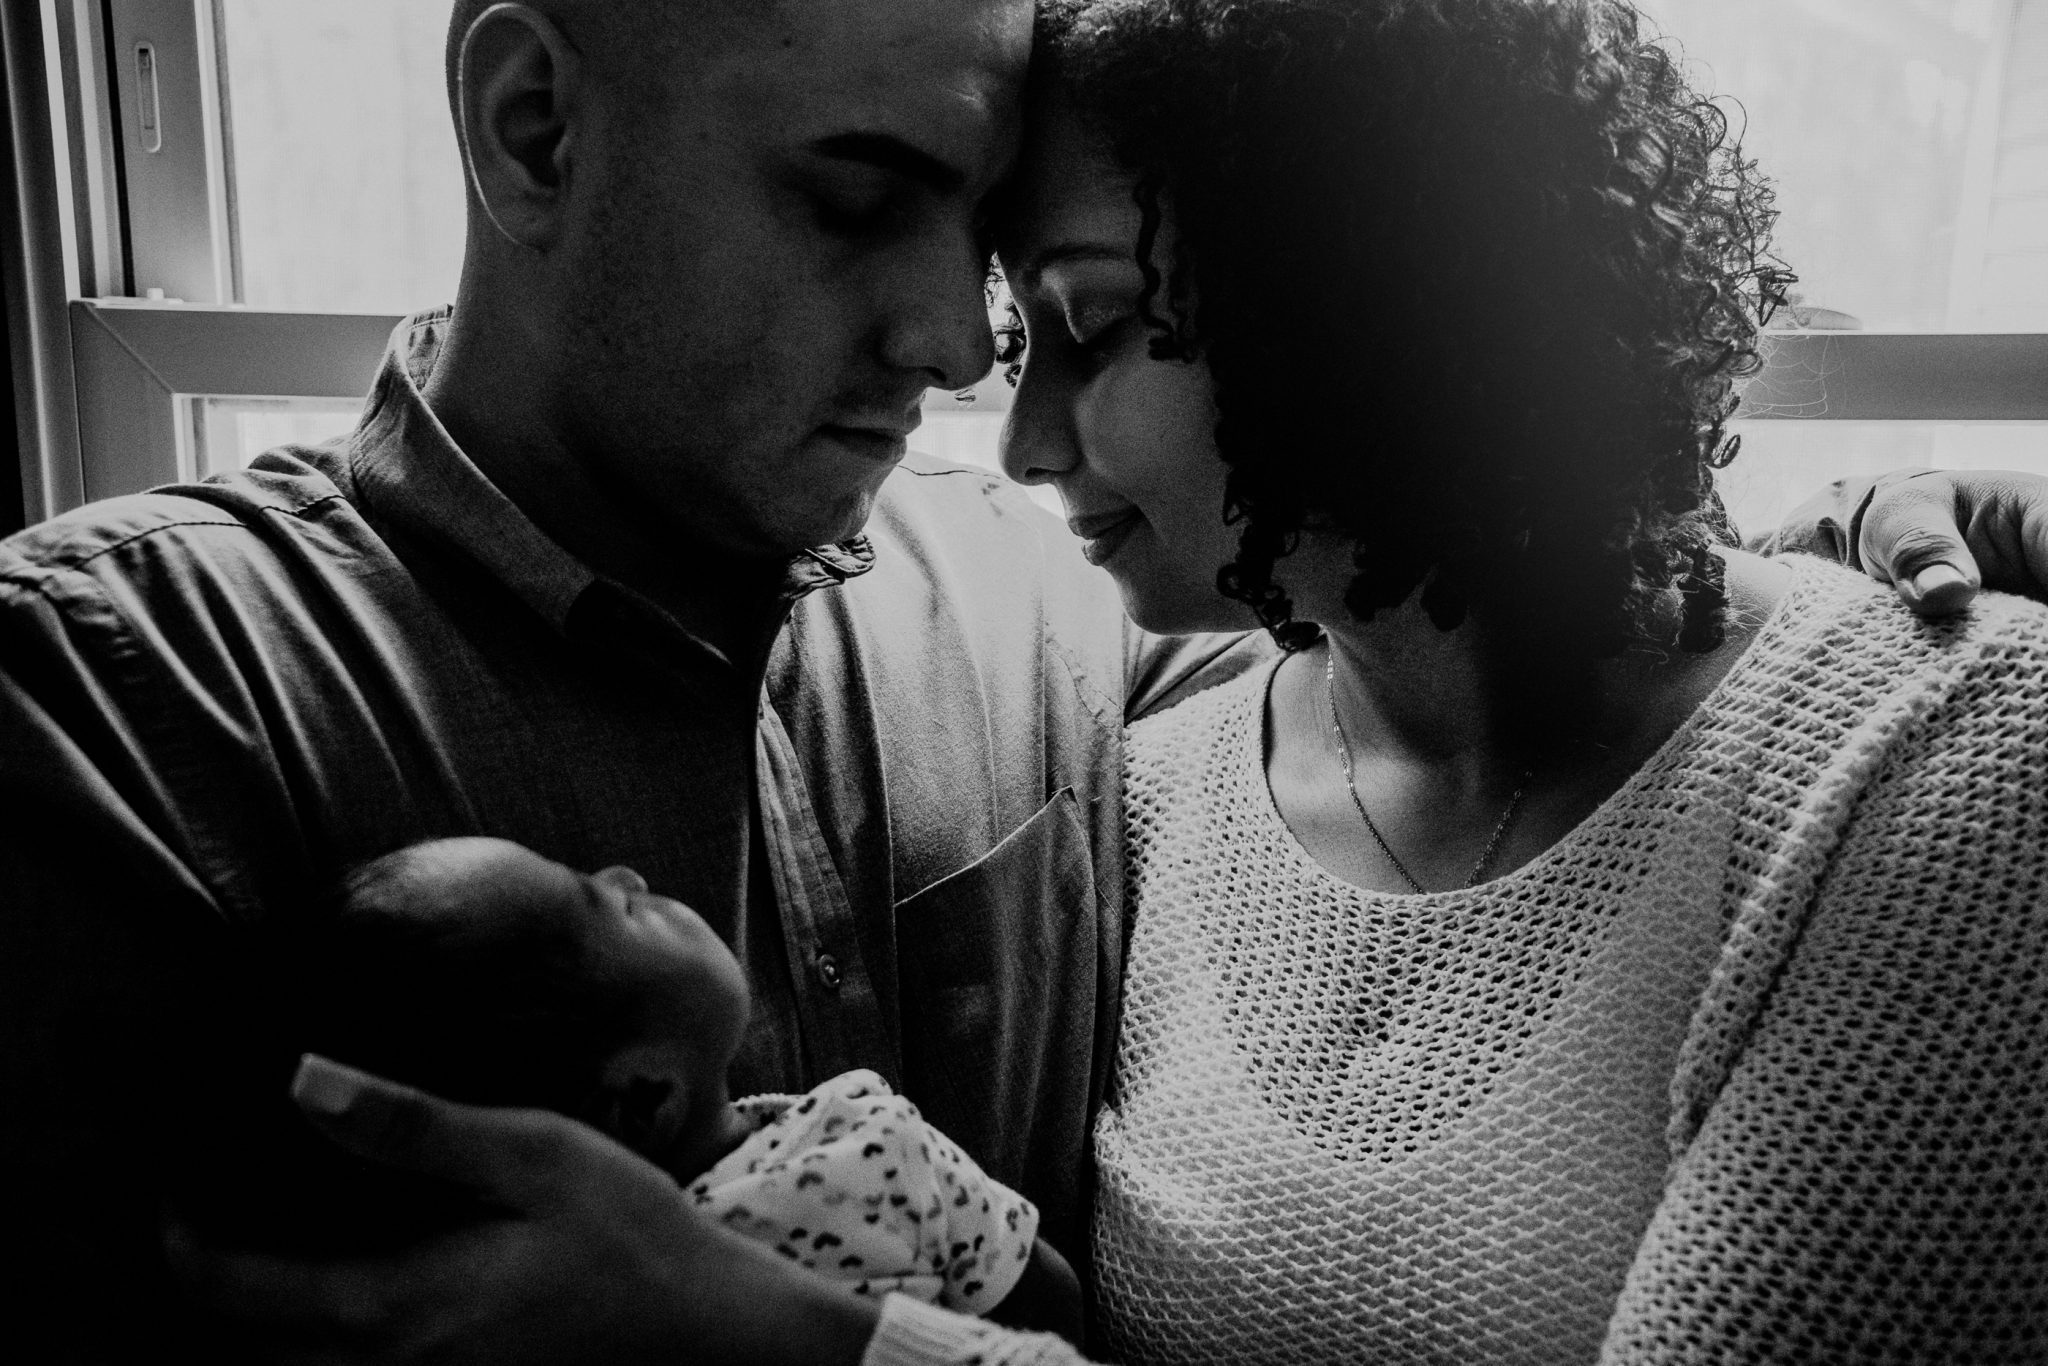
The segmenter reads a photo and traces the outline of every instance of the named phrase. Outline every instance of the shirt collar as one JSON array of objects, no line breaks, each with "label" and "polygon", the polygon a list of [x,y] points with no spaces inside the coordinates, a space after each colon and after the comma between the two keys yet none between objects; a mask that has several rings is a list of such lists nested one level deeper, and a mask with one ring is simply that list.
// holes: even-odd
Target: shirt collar
[{"label": "shirt collar", "polygon": [[[453,310],[445,307],[406,318],[393,333],[349,453],[351,479],[364,505],[378,516],[411,533],[453,545],[508,588],[559,632],[570,634],[572,608],[595,588],[606,598],[623,595],[633,610],[576,613],[575,622],[584,630],[590,622],[667,622],[680,632],[672,617],[632,588],[602,578],[544,534],[464,454],[429,407],[421,391],[440,356]],[[785,574],[782,600],[785,607],[819,588],[835,586],[868,571],[874,552],[865,535],[844,542],[810,549],[792,558]]]}]

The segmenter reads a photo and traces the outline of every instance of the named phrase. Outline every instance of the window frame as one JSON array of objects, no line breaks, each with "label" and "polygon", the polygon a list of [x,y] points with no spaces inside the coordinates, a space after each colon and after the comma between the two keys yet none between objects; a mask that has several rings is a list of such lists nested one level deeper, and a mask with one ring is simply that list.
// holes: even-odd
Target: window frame
[{"label": "window frame", "polygon": [[91,457],[84,464],[84,497],[91,501],[166,483],[192,481],[202,476],[187,400],[202,396],[360,398],[369,390],[388,337],[401,318],[394,315],[282,313],[215,305],[168,305],[137,299],[74,300],[70,306],[74,361],[81,394],[92,398],[79,407],[80,445]]},{"label": "window frame", "polygon": [[[3,11],[9,131],[13,153],[10,222],[20,229],[4,263],[9,345],[13,353],[26,521],[37,521],[88,501],[196,475],[183,400],[192,396],[351,397],[366,392],[395,316],[264,311],[238,305],[231,123],[216,0],[37,0]],[[1764,370],[1744,393],[1743,420],[2048,421],[2048,333],[1792,332],[1770,333]],[[133,75],[132,55],[143,42],[155,52],[162,133],[173,155],[143,153],[115,74]],[[1000,414],[1009,404],[1000,382],[981,384],[973,411]],[[153,287],[183,304],[134,299]],[[958,412],[943,393],[930,406]]]},{"label": "window frame", "polygon": [[54,0],[41,0],[37,5],[0,5],[0,82],[5,88],[4,177],[0,177],[0,211],[9,229],[0,248],[0,293],[4,298],[14,404],[22,521],[30,524],[82,501],[84,483],[67,306],[78,277],[61,196],[68,187],[59,151],[66,131],[53,117],[53,69],[45,59],[46,35],[54,23]]}]

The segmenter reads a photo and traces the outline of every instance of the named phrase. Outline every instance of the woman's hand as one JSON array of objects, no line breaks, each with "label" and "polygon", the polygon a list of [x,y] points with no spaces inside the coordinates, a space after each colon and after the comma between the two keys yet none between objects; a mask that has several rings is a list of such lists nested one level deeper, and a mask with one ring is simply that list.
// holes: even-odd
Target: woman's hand
[{"label": "woman's hand", "polygon": [[1804,551],[1836,559],[1893,586],[1915,613],[1941,616],[1964,608],[1982,587],[2048,600],[2048,477],[2004,471],[1899,471],[1877,477],[1841,480],[1798,507],[1766,544],[1767,549]]},{"label": "woman's hand", "polygon": [[550,1112],[461,1106],[310,1056],[294,1081],[293,1097],[315,1126],[345,1148],[373,1161],[468,1186],[496,1215],[387,1257],[317,1263],[203,1246],[180,1224],[166,1234],[173,1267],[199,1305],[283,1363],[515,1363],[587,1360],[610,1363],[783,1362],[856,1363],[872,1333],[878,1308],[699,1218],[669,1176],[591,1128]]}]

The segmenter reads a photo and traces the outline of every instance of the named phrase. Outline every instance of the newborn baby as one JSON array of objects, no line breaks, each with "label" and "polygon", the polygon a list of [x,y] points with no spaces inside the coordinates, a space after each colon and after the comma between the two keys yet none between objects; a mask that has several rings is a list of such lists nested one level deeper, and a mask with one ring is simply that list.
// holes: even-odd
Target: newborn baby
[{"label": "newborn baby", "polygon": [[[1038,1215],[1031,1203],[986,1175],[872,1072],[849,1072],[800,1097],[763,1096],[731,1103],[724,1078],[749,1015],[749,994],[739,963],[703,919],[621,867],[586,876],[506,841],[470,838],[423,842],[361,866],[346,878],[337,910],[292,948],[294,1004],[309,1048],[463,1102],[551,1108],[591,1123],[670,1172],[708,1215],[862,1294],[898,1291],[969,1313],[983,1313],[1003,1300],[1032,1258]],[[384,1195],[383,1174],[364,1168],[295,1219],[362,1224],[395,1216],[413,1227],[459,1216],[447,1191]]]}]

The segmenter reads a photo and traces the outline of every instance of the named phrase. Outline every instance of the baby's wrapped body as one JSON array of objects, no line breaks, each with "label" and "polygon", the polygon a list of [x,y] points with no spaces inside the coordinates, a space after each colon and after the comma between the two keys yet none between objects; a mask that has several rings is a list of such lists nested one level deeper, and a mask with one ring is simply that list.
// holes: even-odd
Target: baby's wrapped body
[{"label": "baby's wrapped body", "polygon": [[1031,1258],[1039,1215],[1029,1201],[989,1177],[871,1071],[844,1073],[801,1097],[765,1096],[739,1100],[736,1107],[760,1127],[688,1188],[698,1206],[730,1228],[771,1247],[823,1276],[850,1282],[855,1292],[876,1296],[893,1291],[964,1312],[985,1315],[1012,1290]]}]

